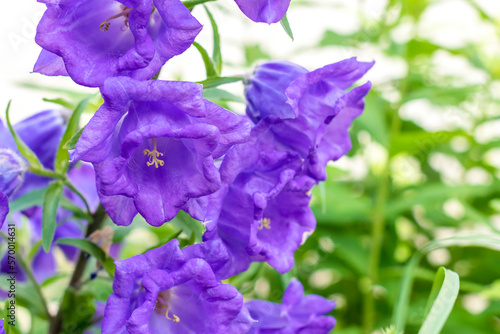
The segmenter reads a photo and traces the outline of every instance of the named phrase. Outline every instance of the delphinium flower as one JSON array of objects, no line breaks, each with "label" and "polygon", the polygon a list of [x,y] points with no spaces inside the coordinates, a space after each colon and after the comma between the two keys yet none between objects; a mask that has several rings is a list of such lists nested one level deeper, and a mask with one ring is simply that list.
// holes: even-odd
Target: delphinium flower
[{"label": "delphinium flower", "polygon": [[291,0],[235,0],[237,4],[241,10],[247,17],[256,22],[275,23],[281,20],[287,11]]},{"label": "delphinium flower", "polygon": [[304,289],[301,283],[297,279],[292,279],[287,288],[283,296],[282,304],[275,303],[261,300],[251,300],[245,303],[252,317],[255,321],[251,329],[248,333],[253,334],[328,334],[334,327],[336,322],[334,317],[325,315],[335,308],[336,303],[318,295],[304,295]]},{"label": "delphinium flower", "polygon": [[[21,196],[33,190],[40,189],[48,185],[51,179],[26,172],[28,165],[19,152],[12,136],[8,128],[0,121],[0,228],[3,223],[8,212],[8,201]],[[58,144],[64,130],[65,120],[60,112],[53,110],[47,110],[36,114],[14,125],[13,128],[19,136],[36,155],[44,167],[49,168],[53,168],[54,161]]]},{"label": "delphinium flower", "polygon": [[36,41],[43,49],[33,71],[48,75],[69,75],[77,84],[94,87],[101,86],[106,78],[113,76],[128,76],[142,80],[150,79],[169,59],[184,52],[192,43],[202,27],[180,0],[79,0],[61,1],[39,0],[46,4],[47,8],[37,28]]},{"label": "delphinium flower", "polygon": [[178,240],[173,240],[160,247],[121,261],[116,261],[116,271],[113,287],[113,292],[109,298],[104,312],[102,334],[138,333],[143,334],[169,333],[174,334],[199,333],[247,333],[252,321],[244,307],[242,295],[231,285],[223,284],[215,277],[214,272],[227,258],[224,247],[218,242],[201,243],[180,249]]},{"label": "delphinium flower", "polygon": [[138,211],[151,225],[158,226],[172,219],[180,209],[195,212],[189,200],[215,192],[220,186],[220,176],[213,159],[220,157],[234,144],[247,139],[251,122],[202,98],[202,85],[186,82],[150,81],[138,81],[125,77],[107,79],[101,91],[105,102],[89,122],[71,155],[73,161],[80,159],[94,163],[98,190],[101,202],[111,218],[117,225],[129,225]]},{"label": "delphinium flower", "polygon": [[203,220],[207,229],[203,237],[205,241],[221,239],[230,254],[230,259],[219,272],[222,278],[226,278],[246,270],[252,261],[266,261],[281,273],[288,271],[293,267],[294,261],[293,255],[303,241],[315,228],[316,222],[309,205],[310,195],[309,191],[316,182],[306,176],[300,176],[301,159],[297,153],[290,151],[277,151],[271,129],[275,126],[274,121],[282,121],[271,117],[259,123],[253,130],[249,140],[232,148],[225,156],[220,168],[223,186],[218,192],[208,197],[207,210]]},{"label": "delphinium flower", "polygon": [[304,68],[291,62],[281,61],[274,61],[266,63],[258,67],[252,77],[246,82],[247,114],[256,123],[270,116],[280,117],[284,121],[272,129],[276,141],[280,143],[282,149],[298,152],[304,161],[304,173],[317,180],[326,180],[326,165],[328,161],[338,159],[350,150],[351,144],[348,129],[354,119],[362,113],[364,106],[364,97],[371,87],[370,81],[349,91],[345,91],[358,80],[373,66],[374,62],[359,62],[353,57],[310,72]]}]

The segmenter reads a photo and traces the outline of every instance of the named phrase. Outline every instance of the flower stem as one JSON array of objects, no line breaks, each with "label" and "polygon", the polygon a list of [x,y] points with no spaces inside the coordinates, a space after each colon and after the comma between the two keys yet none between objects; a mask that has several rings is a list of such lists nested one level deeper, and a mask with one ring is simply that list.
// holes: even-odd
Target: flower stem
[{"label": "flower stem", "polygon": [[[84,252],[80,251],[76,265],[73,273],[71,277],[69,285],[62,299],[63,302],[70,289],[78,290],[80,286],[80,282],[85,270],[86,265],[88,261],[88,258]],[[92,233],[101,228],[105,221],[107,216],[105,210],[100,204],[94,215],[92,215],[93,219],[91,223],[88,225],[85,238],[89,237]],[[51,320],[49,332],[51,334],[59,334],[63,328],[63,319],[62,308],[60,307],[56,316]]]}]

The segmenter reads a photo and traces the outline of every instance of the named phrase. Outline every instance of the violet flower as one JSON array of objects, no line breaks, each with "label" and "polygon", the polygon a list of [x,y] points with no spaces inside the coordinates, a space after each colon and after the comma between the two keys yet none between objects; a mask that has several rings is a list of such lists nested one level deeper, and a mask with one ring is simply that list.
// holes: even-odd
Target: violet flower
[{"label": "violet flower", "polygon": [[297,279],[292,279],[287,288],[283,296],[282,304],[278,304],[267,301],[259,300],[252,300],[245,303],[251,315],[256,320],[248,334],[296,334],[301,333],[306,334],[327,334],[335,327],[336,321],[334,317],[324,315],[330,312],[335,308],[335,302],[317,295],[310,295],[304,296],[304,289],[301,283]]},{"label": "violet flower", "polygon": [[[221,278],[227,278],[246,270],[252,261],[266,261],[281,273],[289,271],[294,265],[294,253],[305,239],[315,228],[316,223],[315,218],[309,206],[310,196],[309,191],[316,182],[306,176],[298,175],[301,165],[301,158],[296,152],[276,150],[272,129],[276,125],[270,116],[255,127],[248,142],[237,145],[226,154],[220,168],[223,186],[218,192],[208,197],[207,210],[204,219],[207,230],[203,236],[204,240],[222,240],[230,255],[230,261],[219,271]],[[280,119],[273,120],[280,123]]]},{"label": "violet flower", "polygon": [[23,175],[27,168],[26,164],[23,159],[23,158],[13,151],[7,148],[0,148],[0,228],[1,228],[9,211],[8,198],[20,185],[22,183]]},{"label": "violet flower", "polygon": [[[52,247],[57,246],[69,261],[75,261],[78,254],[78,249],[72,246],[62,245],[57,245],[57,240],[61,238],[84,238],[84,223],[74,219],[71,212],[59,208],[56,217],[57,225],[52,245]],[[72,181],[78,180],[80,182],[74,182],[75,187],[83,194],[89,204],[91,211],[95,211],[98,203],[97,193],[94,180],[93,170],[91,164],[80,164],[77,166],[72,166],[68,174],[68,178]],[[31,264],[31,268],[35,278],[40,283],[57,272],[55,254],[51,250],[48,254],[40,247],[34,255]],[[27,221],[27,227],[30,231],[31,242],[33,246],[42,238],[42,206],[33,207],[28,210],[29,214],[24,217],[20,212],[13,215],[12,219],[19,229],[21,223]],[[84,209],[86,209],[81,199],[72,192],[65,188],[64,194],[70,201]],[[0,272],[8,272],[8,259],[6,253],[0,261]],[[18,267],[18,280],[21,281],[25,280],[24,272]]]},{"label": "violet flower", "polygon": [[[9,130],[0,120],[0,229],[9,211],[8,201],[19,197],[31,191],[47,186],[51,179],[26,172],[28,165],[17,149],[17,147]],[[60,112],[53,110],[47,110],[36,114],[14,125],[13,128],[19,136],[37,156],[44,167],[51,169],[53,166],[57,148],[64,129],[65,121]]]},{"label": "violet flower", "polygon": [[171,58],[184,52],[192,43],[202,27],[180,0],[75,0],[63,1],[39,0],[48,6],[38,26],[35,40],[43,49],[33,71],[48,75],[68,75],[78,84],[93,87],[101,86],[106,78],[114,76],[128,76],[141,80],[149,79]]},{"label": "violet flower", "polygon": [[105,310],[102,325],[102,334],[118,334],[125,333],[132,334],[169,333],[174,334],[197,333],[247,333],[252,321],[243,305],[243,297],[233,286],[219,282],[213,272],[228,258],[224,248],[218,241],[193,245],[180,250],[178,241],[174,239],[161,247],[147,251],[144,255],[137,255],[121,261],[115,261],[116,271],[112,294],[109,298]]},{"label": "violet flower", "polygon": [[72,155],[72,161],[80,159],[94,164],[100,200],[113,221],[119,225],[129,225],[138,211],[154,227],[172,219],[181,208],[193,214],[189,200],[210,194],[218,190],[220,186],[220,176],[213,159],[220,157],[234,144],[246,140],[251,124],[243,117],[234,114],[202,98],[202,85],[185,82],[152,81],[142,82],[124,77],[107,79],[101,91],[105,102],[87,125]]},{"label": "violet flower", "polygon": [[369,91],[371,87],[370,81],[349,91],[345,91],[358,80],[373,66],[373,62],[358,62],[354,57],[324,67],[311,72],[293,63],[282,61],[269,62],[258,67],[253,75],[246,83],[246,97],[248,101],[247,114],[256,123],[269,116],[275,116],[284,120],[282,124],[273,128],[276,141],[280,143],[283,150],[292,150],[299,153],[304,162],[304,173],[317,180],[326,180],[325,168],[328,161],[338,159],[350,150],[351,144],[348,129],[354,119],[362,113],[364,106],[364,97]]},{"label": "violet flower", "polygon": [[247,17],[256,22],[275,23],[280,21],[286,13],[288,9],[291,0],[235,0],[237,4],[241,10]]}]

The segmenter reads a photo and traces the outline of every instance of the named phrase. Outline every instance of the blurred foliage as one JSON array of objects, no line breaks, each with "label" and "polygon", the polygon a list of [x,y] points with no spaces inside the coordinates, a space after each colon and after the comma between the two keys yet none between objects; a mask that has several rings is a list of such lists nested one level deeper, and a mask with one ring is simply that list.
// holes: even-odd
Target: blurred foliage
[{"label": "blurred foliage", "polygon": [[[481,235],[500,235],[500,138],[497,123],[500,119],[500,86],[499,39],[487,42],[469,42],[464,46],[452,48],[420,35],[417,28],[433,5],[444,1],[414,0],[388,0],[382,14],[373,16],[369,9],[359,6],[360,28],[349,34],[326,30],[317,45],[310,46],[320,51],[339,50],[355,55],[362,50],[374,50],[376,65],[382,71],[389,70],[393,62],[404,65],[405,74],[375,83],[366,100],[365,113],[354,122],[351,132],[353,147],[347,156],[328,167],[328,180],[314,189],[311,204],[317,219],[317,229],[295,254],[296,266],[289,274],[281,275],[265,263],[253,263],[248,271],[228,280],[248,298],[260,298],[279,303],[290,278],[297,277],[309,292],[337,300],[337,308],[331,313],[337,318],[337,326],[333,332],[339,334],[378,333],[397,333],[394,321],[406,269],[418,253],[423,257],[414,270],[404,334],[417,333],[425,319],[427,304],[438,268],[444,266],[460,276],[460,294],[441,333],[500,334],[500,245],[482,242]],[[107,221],[114,231],[113,242],[122,244],[118,259],[126,258],[163,244],[174,238],[179,238],[182,246],[201,241],[203,226],[183,212],[170,223],[154,229],[138,216],[130,227],[119,227]],[[90,279],[95,272],[95,266],[87,266],[81,291],[65,294],[62,312],[82,306],[82,312],[63,313],[80,329],[98,321],[92,318],[95,300],[105,301],[111,292],[112,279],[101,269],[96,279]],[[33,333],[44,332],[47,324],[31,283],[26,281],[18,286],[19,307],[30,309]],[[243,103],[242,96],[217,87],[222,81],[231,82],[243,79],[228,77],[205,81],[204,97],[230,109],[232,103]],[[58,286],[66,286],[72,268],[66,263],[61,274],[42,283],[45,294],[52,300],[61,300],[63,292]],[[250,72],[254,64],[274,57],[258,44],[250,43],[243,49],[244,65]],[[425,246],[456,235],[475,235],[473,245],[445,244],[427,254],[421,253]],[[500,22],[471,0],[466,1],[484,24],[500,38]],[[73,110],[85,96],[68,90],[52,89],[64,97],[50,101]],[[296,8],[321,10],[325,3],[295,0],[291,4]],[[464,65],[449,73],[441,70],[440,57],[450,62],[457,60]],[[103,101],[99,95],[93,95],[86,106],[85,113],[93,113]],[[220,55],[225,49],[222,41],[222,50],[214,49],[214,73],[220,73]],[[20,254],[30,253],[29,240],[20,235]],[[468,80],[465,67],[481,74],[482,80]],[[24,204],[40,202],[40,194],[28,194]],[[496,126],[496,136],[485,136],[491,126]],[[13,211],[23,210],[23,203],[12,203]],[[403,26],[408,28],[404,38],[396,37]],[[214,36],[220,37],[214,24]]]}]

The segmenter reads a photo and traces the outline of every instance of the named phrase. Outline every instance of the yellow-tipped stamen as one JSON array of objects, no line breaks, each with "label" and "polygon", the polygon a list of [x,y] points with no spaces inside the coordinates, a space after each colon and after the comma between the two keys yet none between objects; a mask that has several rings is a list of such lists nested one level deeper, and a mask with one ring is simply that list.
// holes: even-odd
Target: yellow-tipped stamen
[{"label": "yellow-tipped stamen", "polygon": [[164,153],[160,153],[157,149],[156,139],[154,137],[152,140],[153,146],[153,150],[144,149],[143,152],[144,155],[148,155],[150,160],[146,163],[148,167],[153,165],[154,164],[156,168],[160,167],[158,165],[162,166],[164,165],[164,161],[158,158],[164,155],[162,154]]},{"label": "yellow-tipped stamen", "polygon": [[99,27],[102,32],[105,32],[109,30],[110,23],[109,21],[116,19],[120,17],[125,16],[125,27],[129,27],[128,26],[129,15],[132,9],[131,7],[127,7],[125,6],[122,11],[122,12],[111,16],[106,19],[101,23]]},{"label": "yellow-tipped stamen", "polygon": [[258,229],[261,230],[264,228],[269,229],[270,229],[270,225],[271,221],[270,218],[261,218],[260,223],[260,225]]}]

